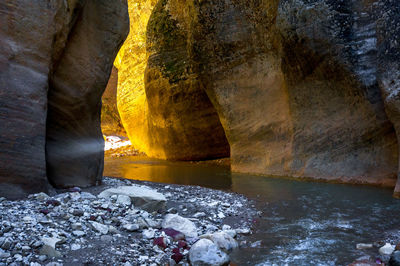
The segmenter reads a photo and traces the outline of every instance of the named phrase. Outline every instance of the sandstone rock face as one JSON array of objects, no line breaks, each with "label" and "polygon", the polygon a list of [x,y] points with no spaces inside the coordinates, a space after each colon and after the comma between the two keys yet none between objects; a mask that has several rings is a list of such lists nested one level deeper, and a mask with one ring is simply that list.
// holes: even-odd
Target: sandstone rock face
[{"label": "sandstone rock face", "polygon": [[123,0],[114,1],[102,0],[87,0],[70,34],[63,54],[50,80],[47,126],[46,152],[47,160],[47,174],[50,181],[57,186],[84,186],[93,185],[100,181],[103,173],[104,143],[100,127],[101,99],[109,77],[114,59],[128,31],[128,16],[126,7]]},{"label": "sandstone rock face", "polygon": [[130,20],[130,32],[118,55],[114,64],[118,69],[118,80],[117,105],[121,116],[121,120],[131,141],[136,148],[142,148],[145,144],[148,136],[147,117],[147,104],[144,86],[144,72],[147,64],[146,47],[146,27],[153,8],[158,0],[147,0],[143,1],[137,0],[128,0],[128,5]]},{"label": "sandstone rock face", "polygon": [[[116,52],[127,32],[127,11],[124,1],[63,0],[47,1],[6,0],[0,3],[0,44],[2,48],[0,52],[0,131],[1,138],[0,147],[0,195],[12,198],[21,197],[28,193],[46,190],[47,185],[46,170],[53,183],[60,186],[93,184],[102,174],[102,138],[100,128],[100,98],[106,84]],[[97,151],[90,155],[74,157],[70,153],[72,144],[76,152],[83,142],[88,143]],[[50,113],[47,118],[47,107]]]},{"label": "sandstone rock face", "polygon": [[8,0],[0,2],[0,44],[1,48],[0,57],[0,195],[10,197],[16,197],[27,192],[36,192],[46,190],[47,181],[46,176],[45,149],[46,117],[48,81],[49,72],[52,64],[52,59],[60,48],[58,43],[52,42],[56,37],[61,35],[63,25],[53,23],[57,13],[67,25],[71,17],[62,1],[54,1],[50,5],[47,1]]},{"label": "sandstone rock face", "polygon": [[[185,29],[183,25],[175,25],[175,21],[170,17],[166,1],[159,1],[154,8],[153,15],[149,19],[147,27],[147,42],[145,47],[140,40],[129,38],[123,48],[130,49],[131,53],[125,51],[120,74],[122,75],[118,93],[118,105],[125,128],[134,147],[153,157],[176,160],[194,160],[224,157],[229,156],[229,146],[217,113],[205,92],[202,85],[193,69],[191,54],[187,49],[190,37]],[[147,1],[142,7],[143,11],[131,10],[131,13],[149,17],[155,1]],[[134,64],[136,59],[132,57],[136,51],[144,55],[137,59],[147,59],[147,65],[144,80],[142,76],[146,65],[140,64],[130,69],[128,64]],[[175,10],[177,15],[190,16],[186,3],[180,3],[179,8]],[[131,34],[141,36],[143,29],[134,24],[131,28]],[[131,1],[131,7],[135,1]]]},{"label": "sandstone rock face", "polygon": [[101,127],[103,135],[113,135],[126,136],[126,133],[121,121],[117,106],[117,99],[118,77],[118,69],[115,67],[113,67],[110,77],[102,98],[101,123]]},{"label": "sandstone rock face", "polygon": [[[385,104],[387,114],[393,124],[397,134],[398,143],[400,143],[400,61],[400,13],[400,6],[396,1],[386,2],[381,1],[379,4],[380,9],[378,11],[377,16],[378,20],[377,27],[378,60],[378,64],[379,82]],[[400,178],[398,178],[394,194],[395,197],[400,197]]]},{"label": "sandstone rock face", "polygon": [[[193,77],[207,93],[217,111],[231,148],[232,167],[234,171],[335,181],[393,186],[396,180],[398,163],[398,151],[396,135],[393,126],[386,113],[379,83],[381,79],[377,67],[379,49],[377,42],[378,36],[382,36],[383,42],[389,41],[390,31],[381,26],[383,33],[379,33],[378,11],[386,8],[386,23],[397,23],[392,22],[399,4],[374,1],[304,1],[300,0],[250,1],[186,1],[164,0],[159,2],[164,8],[156,8],[149,24],[149,43],[155,47],[150,47],[149,65],[146,74],[146,92],[149,104],[149,113],[153,112],[150,103],[162,100],[165,91],[154,89],[164,87],[167,79],[169,84]],[[157,24],[164,34],[152,35],[151,26]],[[167,56],[175,47],[179,47],[179,57]],[[392,55],[393,61],[398,62],[398,57]],[[169,43],[166,35],[173,37]],[[183,91],[182,87],[173,91]],[[389,72],[388,77],[396,75]]]}]

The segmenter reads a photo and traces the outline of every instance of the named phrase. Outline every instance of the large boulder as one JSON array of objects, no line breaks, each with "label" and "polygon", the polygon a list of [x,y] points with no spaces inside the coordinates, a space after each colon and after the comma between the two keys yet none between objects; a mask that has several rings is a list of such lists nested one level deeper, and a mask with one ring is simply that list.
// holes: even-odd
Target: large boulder
[{"label": "large boulder", "polygon": [[[397,178],[398,158],[398,143],[393,125],[396,118],[397,103],[391,104],[382,98],[381,90],[391,91],[385,85],[379,86],[383,81],[381,72],[387,73],[387,82],[394,91],[399,86],[390,80],[398,76],[398,52],[396,18],[399,4],[395,2],[364,1],[358,0],[349,2],[320,0],[316,1],[289,0],[261,1],[189,1],[161,0],[155,9],[148,27],[150,57],[146,74],[146,89],[149,113],[169,114],[162,102],[166,90],[156,90],[167,84],[176,84],[194,77],[205,91],[216,109],[230,145],[232,167],[234,171],[280,176],[319,179],[340,182],[394,186]],[[386,46],[392,49],[386,60],[391,67],[379,72],[377,67],[379,50],[388,50],[378,45],[379,35]],[[158,116],[156,125],[168,125],[166,116]],[[166,134],[163,141],[174,140],[173,136]],[[382,15],[386,24],[393,23],[392,27],[382,26]],[[386,115],[386,108],[392,106],[392,114]],[[163,128],[153,127],[154,132],[162,132]],[[176,86],[174,92],[186,91]],[[179,47],[178,54],[173,47]]]},{"label": "large boulder", "polygon": [[[93,184],[102,175],[102,138],[100,128],[100,98],[108,79],[114,57],[128,30],[128,20],[125,0],[109,1],[79,0],[32,1],[24,0],[5,0],[0,3],[1,16],[0,21],[0,94],[0,195],[11,198],[22,197],[26,194],[46,190],[47,185],[46,170],[53,184],[61,186]],[[87,144],[91,149],[90,154],[82,154],[82,144]]]},{"label": "large boulder", "polygon": [[166,197],[162,194],[154,190],[144,186],[133,185],[129,186],[122,186],[114,188],[107,189],[102,192],[97,196],[100,198],[109,198],[114,195],[121,196],[121,195],[128,196],[135,207],[138,207],[147,211],[151,212],[156,211],[160,211],[164,209],[166,205]]}]

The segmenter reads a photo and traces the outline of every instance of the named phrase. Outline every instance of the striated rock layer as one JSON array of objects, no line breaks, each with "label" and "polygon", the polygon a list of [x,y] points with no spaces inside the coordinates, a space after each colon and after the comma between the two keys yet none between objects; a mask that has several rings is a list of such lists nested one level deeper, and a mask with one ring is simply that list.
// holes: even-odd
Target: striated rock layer
[{"label": "striated rock layer", "polygon": [[[232,167],[234,171],[280,176],[287,176],[345,182],[394,186],[397,177],[398,161],[398,143],[393,125],[397,128],[398,114],[397,92],[398,86],[398,12],[398,2],[371,1],[291,0],[260,1],[256,0],[194,1],[160,0],[154,10],[148,26],[149,59],[146,74],[146,97],[148,110],[155,122],[150,134],[158,136],[169,126],[169,95],[187,95],[187,91],[197,85],[196,94],[204,90],[217,111],[231,149]],[[175,135],[163,134],[163,142],[175,142]],[[192,119],[197,119],[197,113],[193,112]],[[188,116],[186,110],[178,115]],[[181,135],[187,131],[180,130]]]},{"label": "striated rock layer", "polygon": [[[0,54],[0,196],[21,197],[28,193],[46,190],[48,177],[53,184],[61,186],[94,184],[102,174],[102,149],[103,141],[100,129],[100,122],[101,95],[106,85],[114,57],[127,32],[128,21],[126,4],[123,0],[111,1],[77,0],[36,1],[18,0],[5,0],[0,3],[0,44],[2,48]],[[82,144],[87,144],[92,148],[89,154],[72,155],[82,149]]]},{"label": "striated rock layer", "polygon": [[[380,1],[378,11],[376,15],[377,21],[377,36],[378,58],[378,71],[379,83],[382,93],[387,113],[389,118],[393,124],[396,132],[398,143],[400,143],[400,3],[393,1],[388,2]],[[400,177],[399,177],[395,188],[394,195],[396,197],[400,197]]]}]

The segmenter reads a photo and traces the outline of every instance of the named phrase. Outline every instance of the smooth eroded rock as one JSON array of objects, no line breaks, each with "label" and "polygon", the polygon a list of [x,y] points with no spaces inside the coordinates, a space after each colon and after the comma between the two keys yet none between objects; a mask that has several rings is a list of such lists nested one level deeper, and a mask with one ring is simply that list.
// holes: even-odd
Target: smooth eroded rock
[{"label": "smooth eroded rock", "polygon": [[186,218],[182,217],[177,214],[167,214],[164,218],[163,222],[162,223],[162,228],[171,228],[177,231],[182,233],[187,237],[189,237],[194,238],[198,236],[197,229],[196,225],[193,222]]},{"label": "smooth eroded rock", "polygon": [[110,1],[106,0],[87,0],[68,38],[68,42],[61,57],[50,78],[50,86],[48,96],[48,108],[46,140],[47,175],[52,184],[58,187],[67,187],[78,186],[83,187],[99,183],[102,177],[104,158],[104,141],[100,126],[101,98],[107,83],[113,65],[113,61],[128,32],[128,14],[125,0]]},{"label": "smooth eroded rock", "polygon": [[195,266],[216,265],[227,265],[230,260],[228,255],[219,249],[217,245],[210,240],[206,239],[201,239],[195,243],[191,248],[189,252],[189,258],[191,265]]},{"label": "smooth eroded rock", "polygon": [[130,197],[131,201],[134,205],[134,206],[145,210],[150,212],[164,209],[166,205],[166,199],[164,195],[160,193],[155,190],[142,186],[132,185],[130,186],[121,186],[116,188],[112,188],[105,190],[98,195],[99,198],[109,198],[114,195],[124,195]]},{"label": "smooth eroded rock", "polygon": [[[133,16],[142,16],[148,19],[147,32],[142,32],[143,27],[136,24],[131,25],[131,34],[143,33],[146,37],[145,46],[140,38],[129,38],[123,47],[131,52],[124,52],[119,67],[121,80],[118,95],[118,106],[124,126],[134,147],[152,157],[175,160],[194,160],[229,157],[229,145],[217,114],[194,70],[193,59],[190,52],[186,49],[190,37],[185,24],[177,25],[174,17],[183,13],[188,19],[190,7],[182,3],[174,14],[170,14],[167,5],[168,1],[159,1],[154,7],[155,1],[145,1],[140,10],[132,9]],[[147,61],[147,67],[142,62],[134,64],[140,59]],[[181,32],[176,29],[183,27]],[[143,80],[143,70],[145,74]]]}]

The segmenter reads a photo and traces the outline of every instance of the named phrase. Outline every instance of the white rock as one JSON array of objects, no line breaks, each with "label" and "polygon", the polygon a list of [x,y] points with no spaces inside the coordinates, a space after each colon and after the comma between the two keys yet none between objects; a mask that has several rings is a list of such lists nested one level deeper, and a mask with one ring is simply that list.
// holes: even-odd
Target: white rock
[{"label": "white rock", "polygon": [[224,230],[224,232],[231,236],[233,238],[237,237],[235,236],[237,235],[235,230],[231,229],[229,230]]},{"label": "white rock", "polygon": [[73,231],[72,234],[77,237],[81,237],[87,234],[83,231],[77,230],[75,231]]},{"label": "white rock", "polygon": [[396,247],[390,244],[391,243],[386,243],[385,245],[380,248],[379,249],[379,253],[382,255],[390,255],[394,252],[395,248]]},{"label": "white rock", "polygon": [[40,253],[41,255],[45,255],[49,257],[61,257],[61,253],[60,252],[56,250],[56,244],[62,240],[60,238],[52,237],[42,237],[41,240],[43,243],[43,245],[41,249],[40,248]]},{"label": "white rock", "polygon": [[115,201],[119,204],[126,206],[130,206],[131,204],[131,200],[129,196],[125,195],[118,195],[117,201]]},{"label": "white rock", "polygon": [[155,230],[153,229],[146,229],[148,230],[144,230],[142,234],[143,234],[143,237],[147,239],[151,239],[154,238],[155,234]]},{"label": "white rock", "polygon": [[225,251],[229,251],[228,252],[234,249],[238,248],[238,244],[235,239],[233,239],[230,235],[225,232],[217,232],[213,234],[209,234],[205,235],[199,237],[201,238],[205,238],[210,240],[220,248]]},{"label": "white rock", "polygon": [[237,234],[249,234],[251,232],[250,229],[246,228],[240,228],[242,229],[237,229],[235,230]]},{"label": "white rock", "polygon": [[162,194],[154,190],[147,187],[135,185],[129,186],[122,186],[115,188],[111,188],[106,190],[102,192],[97,196],[100,198],[109,198],[113,195],[125,195],[130,197],[131,201],[134,205],[150,212],[160,210],[165,208],[166,202],[166,197]]},{"label": "white rock", "polygon": [[162,223],[162,227],[165,228],[171,228],[182,233],[187,237],[193,238],[198,237],[197,229],[194,223],[188,219],[180,216],[177,214],[167,214],[164,219]]},{"label": "white rock", "polygon": [[15,253],[14,258],[16,262],[20,262],[24,259],[23,258],[21,254],[16,254]]},{"label": "white rock", "polygon": [[203,212],[198,212],[194,214],[193,217],[196,218],[204,217],[207,215]]},{"label": "white rock", "polygon": [[373,244],[358,243],[356,246],[356,249],[360,250],[362,249],[366,249],[373,248]]},{"label": "white rock", "polygon": [[125,224],[121,227],[124,227],[122,228],[130,232],[133,232],[139,230],[140,228],[138,224],[134,224],[128,223],[126,224]]},{"label": "white rock", "polygon": [[35,221],[35,219],[30,216],[24,216],[26,217],[22,217],[24,218],[22,219],[24,223],[34,223]]},{"label": "white rock", "polygon": [[98,198],[94,195],[88,192],[81,192],[80,195],[82,199],[95,199]]},{"label": "white rock", "polygon": [[90,224],[92,225],[93,229],[102,234],[107,234],[108,232],[108,226],[102,224],[94,221],[91,221]]},{"label": "white rock", "polygon": [[33,197],[34,198],[38,200],[45,200],[49,198],[49,197],[46,193],[42,192],[36,194],[34,194]]},{"label": "white rock", "polygon": [[222,230],[225,231],[232,229],[231,228],[231,226],[225,224],[222,226]]},{"label": "white rock", "polygon": [[76,245],[75,243],[71,245],[71,250],[73,251],[81,249],[81,245],[77,244]]},{"label": "white rock", "polygon": [[8,258],[12,255],[8,252],[3,251],[5,250],[0,249],[0,259],[3,258]]},{"label": "white rock", "polygon": [[225,253],[215,244],[210,240],[206,239],[201,239],[195,243],[191,248],[189,252],[189,258],[191,265],[195,266],[214,265],[223,265],[228,264],[230,260],[228,255]]}]

